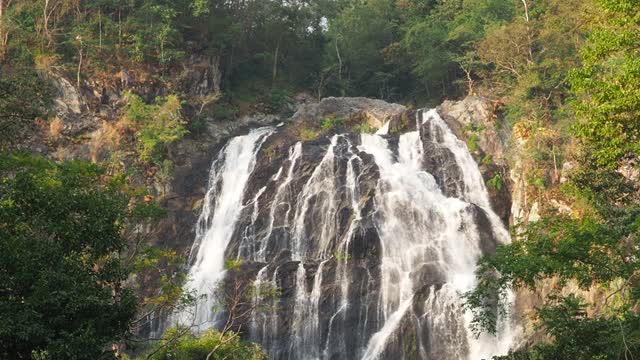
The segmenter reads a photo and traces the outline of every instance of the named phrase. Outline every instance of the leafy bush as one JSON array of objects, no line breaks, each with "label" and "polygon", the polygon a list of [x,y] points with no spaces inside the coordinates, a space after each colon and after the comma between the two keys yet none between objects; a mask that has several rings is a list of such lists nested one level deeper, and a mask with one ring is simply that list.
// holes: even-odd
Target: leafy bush
[{"label": "leafy bush", "polygon": [[268,110],[275,113],[283,109],[289,100],[290,96],[291,96],[291,92],[285,89],[273,89],[265,99],[265,104]]},{"label": "leafy bush", "polygon": [[300,138],[303,140],[308,141],[309,141],[317,139],[320,135],[320,132],[314,129],[310,128],[304,128],[299,131]]},{"label": "leafy bush", "polygon": [[160,162],[162,158],[162,152],[166,145],[178,140],[186,134],[185,122],[181,114],[182,103],[176,95],[170,95],[166,97],[157,98],[155,104],[147,104],[138,96],[129,92],[126,96],[129,101],[126,115],[133,122],[133,126],[137,129],[136,136],[140,146],[139,151],[139,156],[141,160],[147,162],[151,161],[156,162]]},{"label": "leafy bush", "polygon": [[0,149],[15,143],[23,139],[29,131],[36,128],[36,118],[46,116],[46,108],[52,103],[53,88],[50,84],[38,76],[34,70],[30,69],[20,69],[10,70],[0,69]]},{"label": "leafy bush", "polygon": [[335,251],[333,254],[334,258],[339,262],[347,262],[351,260],[352,259],[351,255],[344,251]]},{"label": "leafy bush", "polygon": [[478,149],[478,143],[480,140],[479,136],[476,134],[471,134],[468,139],[467,141],[467,145],[470,151],[473,152],[477,151]]},{"label": "leafy bush", "polygon": [[321,128],[324,130],[330,130],[344,125],[345,121],[343,118],[339,117],[328,116],[324,118],[323,119],[321,123]]},{"label": "leafy bush", "polygon": [[495,176],[488,180],[487,183],[488,186],[497,190],[501,190],[503,188],[504,184],[502,177],[500,174],[495,174]]},{"label": "leafy bush", "polygon": [[215,119],[221,121],[229,121],[234,119],[238,113],[238,109],[234,106],[230,104],[226,103],[218,103],[214,108],[212,114]]},{"label": "leafy bush", "polygon": [[491,164],[492,160],[493,160],[491,155],[490,154],[486,154],[482,159],[481,161],[483,165],[487,165]]},{"label": "leafy bush", "polygon": [[169,186],[174,174],[174,165],[171,160],[165,159],[160,165],[158,170],[155,174],[156,181],[162,188],[161,196],[165,196],[167,191],[167,187]]},{"label": "leafy bush", "polygon": [[[224,337],[218,331],[212,330],[207,330],[198,337],[187,329],[181,328],[171,328],[165,332],[163,338],[158,345],[159,351],[152,355],[150,359],[155,360],[182,360],[205,359],[212,350],[216,349],[211,358],[212,359],[247,360],[266,360],[267,358],[265,354],[258,345],[241,340],[237,334],[229,332]],[[139,359],[148,359],[145,355]]]},{"label": "leafy bush", "polygon": [[469,123],[463,127],[463,131],[468,132],[477,133],[481,132],[487,128],[484,125],[475,123]]},{"label": "leafy bush", "polygon": [[351,128],[354,132],[372,134],[376,132],[376,129],[367,123],[362,123],[355,125]]},{"label": "leafy bush", "polygon": [[529,183],[539,188],[540,189],[545,189],[546,187],[546,183],[544,179],[542,178],[536,177],[534,177],[529,179]]}]

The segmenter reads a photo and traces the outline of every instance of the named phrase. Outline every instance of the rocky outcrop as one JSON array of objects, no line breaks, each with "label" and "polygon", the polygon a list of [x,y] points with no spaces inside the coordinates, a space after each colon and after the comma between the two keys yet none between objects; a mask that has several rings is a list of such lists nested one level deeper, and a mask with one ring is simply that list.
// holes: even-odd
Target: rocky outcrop
[{"label": "rocky outcrop", "polygon": [[50,72],[47,76],[55,89],[54,98],[54,109],[55,115],[61,126],[60,131],[62,135],[69,136],[75,136],[93,130],[99,126],[94,120],[93,116],[89,110],[81,95],[71,83],[61,75]]},{"label": "rocky outcrop", "polygon": [[205,97],[221,93],[220,85],[222,78],[222,73],[220,69],[220,59],[216,56],[191,55],[188,59],[181,64],[182,70],[178,76],[178,81],[181,87],[190,98]]},{"label": "rocky outcrop", "polygon": [[[380,301],[383,277],[381,267],[383,241],[380,234],[379,215],[375,195],[381,177],[380,169],[372,155],[362,150],[361,136],[348,132],[351,125],[365,124],[377,129],[389,124],[389,135],[384,138],[393,157],[397,160],[401,151],[400,136],[409,131],[415,131],[419,121],[417,113],[399,105],[366,98],[327,98],[315,103],[305,98],[290,117],[255,113],[224,124],[205,117],[202,129],[169,146],[167,157],[173,164],[173,176],[154,195],[162,192],[161,205],[167,209],[167,216],[156,226],[145,230],[151,243],[188,255],[195,236],[195,227],[208,185],[211,162],[231,137],[245,134],[255,127],[272,126],[278,130],[263,143],[258,154],[254,170],[245,190],[243,207],[225,255],[228,259],[244,259],[241,281],[272,281],[280,292],[271,312],[266,313],[257,323],[243,323],[240,329],[264,345],[276,359],[295,356],[312,341],[322,344],[328,358],[358,358],[369,340],[384,325],[383,308]],[[465,342],[445,345],[447,336],[460,337],[462,328],[458,327],[439,338],[427,329],[433,329],[435,318],[423,315],[437,310],[425,307],[425,300],[437,298],[446,281],[446,275],[436,265],[425,265],[410,272],[416,297],[383,354],[404,354],[407,359],[421,352],[437,358],[468,346]],[[491,104],[480,98],[468,98],[461,102],[443,104],[439,111],[452,129],[461,139],[470,138],[469,128],[477,129],[484,126],[474,154],[486,181],[502,171],[503,151],[491,119]],[[101,136],[121,105],[116,90],[105,91],[104,99],[92,98],[85,101],[69,82],[61,78],[58,83],[60,106],[56,108],[66,127],[65,137],[83,135],[92,140]],[[425,171],[432,174],[447,197],[464,199],[464,178],[451,151],[438,144],[437,136],[430,136],[425,126],[419,132],[426,157],[421,165]],[[199,98],[217,94],[219,75],[212,59],[189,59],[194,67],[184,69],[183,80],[190,97]],[[465,223],[457,231],[477,231],[478,251],[485,254],[494,251],[498,240],[487,212],[478,206],[470,205],[464,209]],[[60,145],[54,154],[62,158],[91,158],[91,141]],[[490,189],[492,204],[502,218],[508,218],[507,185],[502,189]],[[323,182],[301,204],[302,194],[322,163],[333,181]],[[318,291],[316,302],[300,313],[301,287],[307,292]],[[326,130],[320,128],[326,117],[345,119],[344,127]],[[300,334],[302,320],[318,322],[317,332]],[[135,182],[150,189],[160,186],[152,177],[138,177]],[[319,129],[315,139],[301,139],[300,129],[305,127]],[[308,206],[307,215],[294,220],[297,207]],[[445,316],[456,317],[456,308],[451,305]],[[309,309],[314,309],[317,319],[306,319]],[[357,197],[348,192],[355,186],[352,176],[356,177]],[[107,148],[97,158],[105,159],[111,154]],[[300,234],[304,234],[304,245],[297,244]],[[325,160],[329,148],[332,152],[332,160]],[[309,339],[291,345],[292,339]],[[323,223],[329,213],[332,217],[329,223]],[[431,339],[429,344],[421,343],[421,339]],[[489,153],[492,161],[483,161]],[[304,150],[295,154],[296,146]],[[408,219],[418,214],[406,214]],[[153,330],[147,326],[142,332]]]},{"label": "rocky outcrop", "polygon": [[493,208],[505,224],[512,224],[512,179],[509,175],[507,160],[505,154],[506,140],[502,138],[497,126],[496,104],[488,99],[477,96],[470,96],[460,101],[446,101],[436,109],[458,138],[465,140],[479,166],[485,182],[489,184],[488,189],[491,199]]},{"label": "rocky outcrop", "polygon": [[292,118],[293,121],[299,121],[310,120],[320,122],[324,118],[328,116],[347,119],[357,116],[364,122],[374,128],[379,129],[387,122],[399,118],[407,110],[403,105],[388,103],[382,100],[358,97],[351,98],[345,97],[340,98],[332,97],[322,99],[319,103],[310,104],[300,108]]},{"label": "rocky outcrop", "polygon": [[493,162],[499,165],[506,165],[506,160],[504,154],[504,141],[502,140],[496,127],[497,120],[496,111],[496,105],[489,99],[477,96],[470,96],[460,101],[452,101],[448,100],[438,107],[439,112],[458,137],[463,138],[468,138],[470,133],[477,133],[478,137],[477,146],[483,153],[491,155]]}]

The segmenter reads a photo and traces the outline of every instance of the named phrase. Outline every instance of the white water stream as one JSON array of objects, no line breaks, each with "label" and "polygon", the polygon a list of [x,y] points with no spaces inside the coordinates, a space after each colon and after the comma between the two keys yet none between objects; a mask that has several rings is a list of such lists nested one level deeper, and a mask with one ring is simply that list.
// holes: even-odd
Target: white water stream
[{"label": "white water stream", "polygon": [[[478,167],[465,144],[454,135],[434,109],[422,113],[423,123],[416,126],[430,126],[431,139],[452,153],[464,180],[459,185],[460,198],[445,196],[433,175],[423,170],[423,145],[418,130],[400,135],[395,153],[387,137],[389,123],[375,135],[361,134],[359,144],[352,144],[345,135],[335,135],[302,188],[294,194],[291,187],[296,177],[297,167],[304,152],[303,143],[297,143],[290,148],[288,160],[270,180],[278,182],[261,238],[253,237],[259,210],[258,203],[267,186],[263,187],[246,206],[252,206],[251,226],[245,229],[238,256],[252,261],[268,262],[268,245],[275,228],[288,234],[282,246],[291,250],[291,260],[299,262],[295,276],[295,302],[290,321],[289,340],[285,345],[277,335],[280,330],[276,313],[256,315],[250,323],[251,332],[261,334],[256,340],[268,349],[286,349],[287,358],[297,360],[329,359],[332,345],[344,351],[352,345],[344,342],[344,329],[335,325],[346,320],[352,276],[348,267],[350,243],[362,220],[360,199],[359,170],[363,160],[358,154],[366,153],[372,155],[379,172],[374,201],[375,208],[373,217],[381,245],[379,288],[377,292],[377,313],[362,312],[353,328],[363,337],[370,322],[381,325],[363,341],[357,352],[362,360],[389,358],[385,351],[389,343],[395,340],[401,326],[411,317],[418,317],[417,323],[428,327],[417,340],[418,356],[425,359],[436,352],[439,359],[480,359],[507,353],[513,341],[508,321],[503,320],[499,337],[483,336],[477,339],[469,331],[470,315],[462,310],[460,296],[475,285],[475,264],[482,254],[474,210],[476,205],[486,214],[495,238],[502,243],[510,242],[508,233],[495,213],[491,210],[488,194]],[[175,316],[174,322],[187,323],[191,320],[202,329],[216,325],[215,300],[211,295],[216,285],[224,276],[225,250],[230,241],[243,208],[245,187],[254,169],[257,154],[263,142],[275,130],[263,128],[231,140],[212,165],[209,186],[197,227],[187,288],[205,296],[194,309]],[[331,314],[320,314],[320,302],[329,261],[337,262],[333,280],[340,298]],[[345,231],[341,234],[338,222],[340,201],[338,194],[344,194],[353,214]],[[277,284],[278,268],[269,275],[266,266],[258,273],[255,284]],[[423,280],[418,274],[425,272],[432,278],[434,285],[419,294]],[[312,282],[308,284],[307,261],[312,261],[316,267]],[[321,334],[320,316],[329,316],[327,334]],[[339,174],[340,156],[348,159],[345,173]]]},{"label": "white water stream", "polygon": [[186,290],[197,295],[198,299],[195,306],[184,311],[173,321],[185,324],[193,324],[197,328],[205,329],[214,325],[216,303],[215,294],[218,283],[224,276],[224,253],[234,231],[236,222],[241,211],[244,190],[255,165],[257,152],[264,141],[273,132],[273,128],[261,128],[251,131],[248,135],[235,137],[226,145],[212,165],[209,178],[209,188],[205,196],[201,213],[196,226],[196,238],[193,245],[190,257],[191,266],[189,270],[188,279]]}]

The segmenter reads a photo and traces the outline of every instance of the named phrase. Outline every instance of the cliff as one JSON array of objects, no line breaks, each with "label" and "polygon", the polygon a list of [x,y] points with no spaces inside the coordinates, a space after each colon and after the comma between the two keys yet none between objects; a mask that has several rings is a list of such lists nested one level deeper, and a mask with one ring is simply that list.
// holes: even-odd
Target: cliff
[{"label": "cliff", "polygon": [[[459,299],[447,280],[449,267],[441,264],[404,269],[412,296],[411,311],[399,313],[398,325],[387,330],[389,318],[407,298],[389,299],[390,274],[380,269],[391,261],[382,254],[399,231],[408,249],[450,227],[478,248],[465,254],[448,253],[447,247],[423,255],[476,257],[493,251],[498,243],[507,241],[501,227],[512,223],[509,181],[503,141],[497,131],[494,105],[484,98],[470,97],[458,102],[446,102],[433,113],[366,98],[327,98],[317,102],[303,95],[293,99],[287,110],[279,114],[249,113],[229,123],[206,117],[201,128],[167,147],[166,157],[174,168],[169,178],[158,178],[156,165],[141,164],[135,157],[135,140],[125,133],[119,143],[108,139],[127,103],[123,95],[130,82],[111,92],[105,90],[97,102],[95,90],[79,92],[62,77],[50,75],[58,90],[56,112],[61,124],[57,131],[30,143],[32,148],[59,159],[79,158],[111,165],[115,154],[121,172],[134,168],[131,183],[145,188],[168,213],[154,228],[143,229],[149,243],[190,258],[189,269],[198,262],[197,253],[213,219],[203,219],[204,207],[217,206],[208,193],[219,186],[215,164],[226,160],[231,138],[254,133],[252,129],[270,127],[269,135],[261,139],[229,237],[223,259],[242,259],[242,273],[225,281],[271,283],[279,292],[273,311],[234,326],[262,345],[276,358],[332,351],[348,358],[374,352],[380,356],[427,354],[440,358],[454,358],[477,347],[455,313]],[[414,191],[415,199],[393,199],[385,209],[383,198],[376,198],[380,184],[398,186],[375,151],[389,152],[390,160],[408,167],[407,177],[431,173],[433,186],[421,182],[403,185],[396,190],[407,195]],[[165,273],[187,269],[160,266],[155,272],[139,274],[133,282],[141,295],[158,293],[154,279]],[[205,74],[211,69],[203,66],[202,73],[190,76],[201,79],[187,105],[187,115],[197,112],[194,99],[210,96],[218,91]],[[170,314],[158,313],[138,330],[142,334],[160,330]],[[422,160],[413,166],[406,156],[406,141],[416,142]],[[357,133],[381,130],[385,145],[364,143],[366,136]],[[409,214],[397,212],[396,204],[406,202],[407,209],[415,208],[415,216],[435,217],[413,223]],[[451,316],[451,324],[438,324],[429,314]],[[387,233],[381,226],[392,226],[387,218],[403,221]],[[478,168],[479,179],[471,177],[468,167]],[[374,343],[381,331],[387,331],[383,342]],[[432,204],[434,197],[447,201],[452,204]],[[445,346],[445,337],[453,337],[458,342]],[[305,322],[308,315],[315,324],[311,330]],[[468,203],[457,211],[459,199]],[[302,339],[286,348],[291,339]],[[425,222],[433,227],[421,228]]]}]

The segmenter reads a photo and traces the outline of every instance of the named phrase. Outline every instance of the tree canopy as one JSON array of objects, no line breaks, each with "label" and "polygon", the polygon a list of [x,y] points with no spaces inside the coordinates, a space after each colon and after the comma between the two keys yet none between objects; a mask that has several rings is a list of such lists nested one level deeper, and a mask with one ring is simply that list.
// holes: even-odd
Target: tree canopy
[{"label": "tree canopy", "polygon": [[[572,105],[577,119],[572,128],[578,143],[575,168],[562,189],[567,197],[580,206],[580,213],[569,216],[548,215],[539,222],[528,224],[512,244],[499,247],[494,255],[487,256],[480,261],[478,271],[479,286],[467,295],[467,305],[474,313],[474,323],[478,330],[495,331],[496,319],[504,310],[508,289],[540,289],[545,282],[555,281],[557,285],[547,294],[541,307],[537,310],[538,326],[548,335],[548,339],[517,352],[522,358],[541,359],[569,358],[574,359],[628,359],[640,352],[640,278],[640,238],[640,204],[638,181],[619,169],[637,155],[636,129],[640,121],[637,111],[638,51],[640,47],[640,4],[636,1],[604,1],[597,2],[596,13],[590,20],[589,35],[579,54],[581,64],[567,74],[573,96]],[[585,295],[589,291],[598,291],[598,303],[590,303]],[[497,309],[493,300],[500,300]]]},{"label": "tree canopy", "polygon": [[122,286],[130,272],[122,258],[127,245],[123,232],[128,219],[134,216],[135,210],[128,207],[128,198],[115,181],[106,181],[102,172],[97,166],[79,162],[57,164],[42,158],[2,154],[0,160],[0,273],[0,355],[4,358],[28,359],[39,354],[45,358],[92,359],[109,358],[110,345],[120,340],[127,332],[136,310],[136,300],[131,291]]}]

